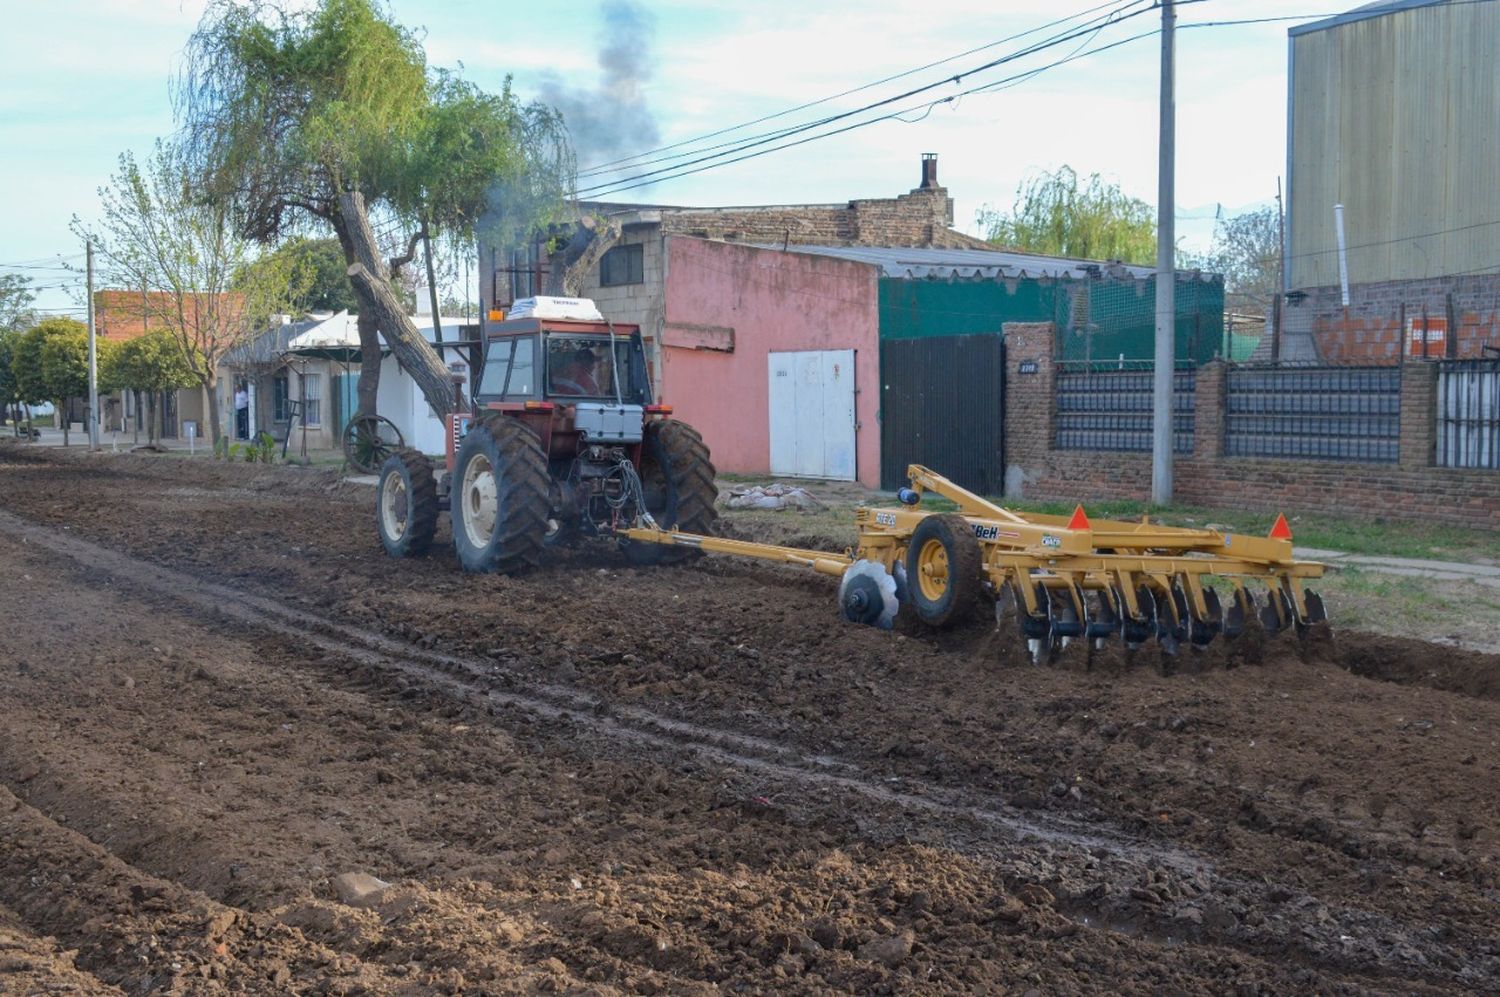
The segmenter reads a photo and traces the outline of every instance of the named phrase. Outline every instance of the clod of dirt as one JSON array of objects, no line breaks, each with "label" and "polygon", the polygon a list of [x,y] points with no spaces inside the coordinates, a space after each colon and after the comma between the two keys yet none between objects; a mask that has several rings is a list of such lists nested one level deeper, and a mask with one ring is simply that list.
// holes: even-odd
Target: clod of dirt
[{"label": "clod of dirt", "polygon": [[858,952],[859,958],[891,967],[898,966],[911,955],[915,939],[914,932],[908,928],[896,934],[876,937],[859,948]]},{"label": "clod of dirt", "polygon": [[357,872],[347,872],[333,878],[332,883],[335,892],[343,903],[357,907],[370,907],[376,905],[381,898],[381,894],[392,885],[368,874]]},{"label": "clod of dirt", "polygon": [[1055,901],[1053,894],[1043,886],[1034,883],[1023,886],[1018,892],[1020,899],[1029,906],[1037,907],[1052,906]]}]

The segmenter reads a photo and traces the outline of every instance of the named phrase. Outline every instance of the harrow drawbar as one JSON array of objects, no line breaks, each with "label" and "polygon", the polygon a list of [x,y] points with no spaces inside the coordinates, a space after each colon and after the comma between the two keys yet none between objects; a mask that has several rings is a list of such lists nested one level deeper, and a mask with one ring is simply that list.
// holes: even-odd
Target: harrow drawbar
[{"label": "harrow drawbar", "polygon": [[[949,627],[970,618],[977,607],[992,603],[1000,627],[1015,627],[1035,661],[1047,660],[1072,641],[1083,640],[1096,649],[1117,638],[1131,651],[1153,640],[1169,655],[1185,646],[1203,648],[1219,637],[1234,639],[1254,627],[1273,634],[1293,627],[1300,633],[1327,620],[1322,599],[1305,584],[1323,575],[1323,565],[1294,559],[1290,531],[1282,516],[1267,538],[1141,522],[1090,520],[1080,505],[1071,518],[1019,513],[991,503],[918,464],[907,470],[911,485],[898,493],[900,507],[857,509],[858,545],[841,553],[807,550],[657,529],[654,524],[623,531],[628,542],[674,545],[786,563],[841,577],[839,604],[846,619],[889,628],[903,607],[928,626]],[[926,493],[938,494],[957,505],[957,512],[929,512],[919,508]]]}]

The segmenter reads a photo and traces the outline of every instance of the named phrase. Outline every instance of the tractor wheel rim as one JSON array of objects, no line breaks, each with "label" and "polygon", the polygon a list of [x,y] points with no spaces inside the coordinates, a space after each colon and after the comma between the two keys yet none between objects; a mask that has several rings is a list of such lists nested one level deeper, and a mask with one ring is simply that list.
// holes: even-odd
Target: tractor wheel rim
[{"label": "tractor wheel rim", "polygon": [[939,601],[944,595],[948,586],[948,553],[941,540],[933,539],[925,542],[919,550],[918,559],[917,583],[923,597],[929,601]]},{"label": "tractor wheel rim", "polygon": [[381,495],[381,514],[387,535],[395,539],[401,538],[406,531],[408,506],[405,485],[399,474],[391,474],[386,478]]},{"label": "tractor wheel rim", "polygon": [[482,549],[487,548],[492,541],[498,514],[497,485],[492,464],[483,454],[475,454],[469,462],[464,475],[461,492],[461,506],[463,527],[472,546]]}]

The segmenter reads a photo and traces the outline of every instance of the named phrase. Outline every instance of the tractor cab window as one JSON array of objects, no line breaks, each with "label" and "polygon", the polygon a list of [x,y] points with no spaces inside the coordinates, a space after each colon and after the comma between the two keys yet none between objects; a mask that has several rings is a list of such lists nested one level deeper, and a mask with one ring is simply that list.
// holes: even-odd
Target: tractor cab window
[{"label": "tractor cab window", "polygon": [[499,399],[535,397],[537,386],[534,337],[496,338],[489,343],[477,395]]},{"label": "tractor cab window", "polygon": [[639,389],[632,383],[631,346],[629,338],[617,337],[614,341],[615,362],[611,362],[609,338],[561,336],[548,337],[546,347],[548,396],[611,399],[616,397],[616,374],[620,380],[620,397],[627,402],[636,402]]}]

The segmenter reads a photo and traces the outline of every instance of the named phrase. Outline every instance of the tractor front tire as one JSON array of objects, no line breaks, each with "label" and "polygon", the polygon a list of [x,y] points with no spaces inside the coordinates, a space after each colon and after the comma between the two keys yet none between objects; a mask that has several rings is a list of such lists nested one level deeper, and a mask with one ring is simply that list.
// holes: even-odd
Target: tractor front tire
[{"label": "tractor front tire", "polygon": [[965,518],[957,514],[936,514],[924,517],[913,531],[906,554],[907,585],[911,604],[919,619],[928,626],[947,627],[960,623],[972,616],[982,590],[983,559],[979,544]]},{"label": "tractor front tire", "polygon": [[[704,534],[711,533],[717,520],[715,472],[708,448],[699,433],[686,423],[674,419],[650,423],[645,427],[639,471],[646,507],[660,529]],[[630,562],[642,566],[680,561],[697,553],[687,549],[657,544],[627,543],[624,550]]]},{"label": "tractor front tire", "polygon": [[380,467],[377,494],[377,527],[382,544],[389,555],[398,558],[423,556],[429,551],[435,530],[439,507],[435,477],[428,457],[415,449],[403,448],[388,456]]},{"label": "tractor front tire", "polygon": [[536,435],[518,420],[496,413],[483,413],[477,419],[461,443],[455,464],[451,494],[451,516],[456,554],[464,571],[510,574],[538,565],[547,531],[549,485],[547,461]]}]

